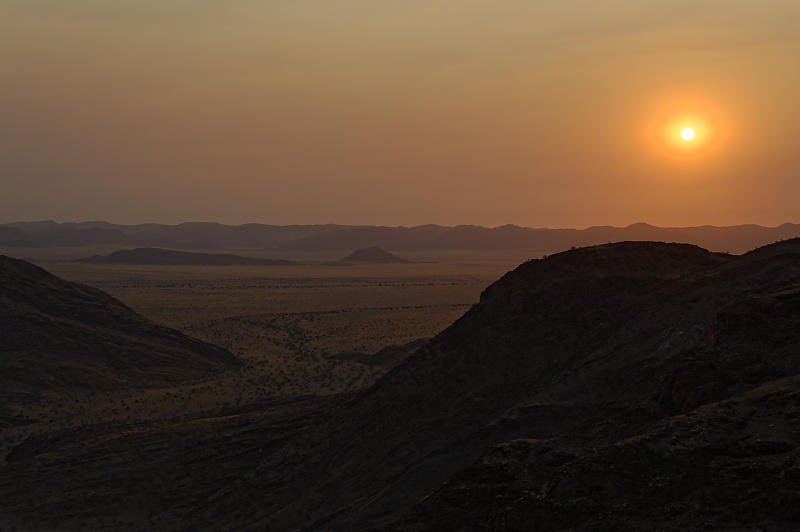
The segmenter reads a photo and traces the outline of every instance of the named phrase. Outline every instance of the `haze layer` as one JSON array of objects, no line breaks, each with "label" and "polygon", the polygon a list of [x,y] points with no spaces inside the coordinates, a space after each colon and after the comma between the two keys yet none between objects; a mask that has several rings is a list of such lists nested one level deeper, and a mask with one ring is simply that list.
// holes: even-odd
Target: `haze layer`
[{"label": "haze layer", "polygon": [[[792,0],[635,2],[625,0],[546,2],[468,0],[427,2],[347,0],[341,2],[134,0],[7,0],[0,5],[0,104],[1,210],[4,219],[110,220],[116,222],[215,220],[223,222],[420,224],[424,223],[547,226],[622,225],[641,220],[660,225],[759,223],[769,225],[798,220],[798,155],[792,144],[799,134],[798,4]],[[693,150],[678,142],[681,126],[698,130]]]}]

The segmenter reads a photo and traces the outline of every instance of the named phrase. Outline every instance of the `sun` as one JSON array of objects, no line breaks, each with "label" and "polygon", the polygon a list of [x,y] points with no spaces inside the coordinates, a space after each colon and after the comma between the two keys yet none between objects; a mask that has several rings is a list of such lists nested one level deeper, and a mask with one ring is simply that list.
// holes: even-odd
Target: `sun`
[{"label": "sun", "polygon": [[689,141],[693,140],[695,136],[695,132],[694,129],[690,128],[684,128],[681,132],[681,136],[683,140],[688,142]]}]

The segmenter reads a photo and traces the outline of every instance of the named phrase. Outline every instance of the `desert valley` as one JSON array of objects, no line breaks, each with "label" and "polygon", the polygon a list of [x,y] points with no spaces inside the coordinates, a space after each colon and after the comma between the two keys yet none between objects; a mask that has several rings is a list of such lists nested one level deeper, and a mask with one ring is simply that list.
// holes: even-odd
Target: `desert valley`
[{"label": "desert valley", "polygon": [[746,528],[767,523],[770,529],[791,529],[800,482],[796,469],[800,387],[800,239],[788,239],[739,255],[706,251],[694,245],[631,241],[546,253],[521,249],[432,251],[286,252],[239,248],[235,251],[111,252],[104,246],[19,247],[3,249],[6,255],[28,256],[29,262],[4,256],[0,265],[0,303],[2,343],[1,523],[4,529],[164,529],[465,530]]},{"label": "desert valley", "polygon": [[380,1],[1,0],[0,19],[0,531],[531,532],[792,532],[800,530],[800,4],[797,0],[422,0]]}]

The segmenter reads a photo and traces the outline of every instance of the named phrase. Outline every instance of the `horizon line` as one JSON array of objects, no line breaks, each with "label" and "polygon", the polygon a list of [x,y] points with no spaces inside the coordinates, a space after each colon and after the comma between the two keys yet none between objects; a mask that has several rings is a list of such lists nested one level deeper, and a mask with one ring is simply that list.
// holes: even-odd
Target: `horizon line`
[{"label": "horizon line", "polygon": [[36,224],[53,223],[58,225],[103,224],[133,227],[151,225],[174,227],[185,225],[200,224],[218,225],[225,227],[240,227],[250,225],[257,225],[273,227],[293,227],[338,226],[344,228],[384,228],[411,229],[431,226],[452,229],[470,227],[489,229],[493,230],[508,227],[533,230],[569,230],[584,231],[592,229],[626,229],[637,226],[645,226],[658,229],[683,229],[757,227],[768,229],[775,229],[785,226],[800,225],[800,223],[790,222],[784,222],[777,225],[764,225],[756,223],[744,223],[728,225],[720,225],[708,224],[679,226],[657,225],[643,221],[639,221],[624,225],[597,224],[583,227],[561,227],[531,226],[508,223],[496,225],[464,224],[446,225],[434,223],[426,223],[415,225],[348,224],[332,222],[322,223],[299,223],[279,224],[260,222],[247,222],[234,224],[211,221],[190,220],[174,223],[153,222],[129,223],[119,223],[102,220],[60,221],[52,219],[42,220],[17,220],[9,222],[0,222],[0,226],[6,226],[18,224]]}]

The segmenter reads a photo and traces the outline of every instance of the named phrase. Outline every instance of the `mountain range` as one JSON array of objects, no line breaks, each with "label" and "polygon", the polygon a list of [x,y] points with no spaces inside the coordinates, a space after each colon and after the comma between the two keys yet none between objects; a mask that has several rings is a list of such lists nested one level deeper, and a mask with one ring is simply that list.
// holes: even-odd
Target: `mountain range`
[{"label": "mountain range", "polygon": [[392,251],[439,250],[478,250],[521,249],[546,252],[619,241],[637,240],[692,243],[714,251],[744,252],[772,242],[800,236],[800,225],[787,223],[776,227],[744,225],[722,227],[708,226],[665,228],[639,223],[623,227],[597,226],[584,229],[559,229],[533,228],[508,225],[491,228],[472,225],[453,226],[425,225],[413,227],[354,226],[340,225],[292,225],[286,226],[251,224],[232,226],[215,223],[195,222],[172,225],[152,224],[120,225],[103,222],[60,223],[45,221],[41,222],[20,222],[0,225],[0,246],[15,247],[40,247],[106,245],[184,249],[222,249],[253,248],[292,252],[336,251],[341,252],[376,246]]}]

